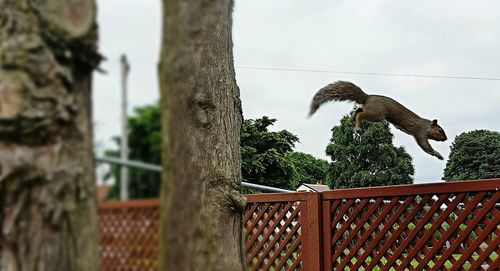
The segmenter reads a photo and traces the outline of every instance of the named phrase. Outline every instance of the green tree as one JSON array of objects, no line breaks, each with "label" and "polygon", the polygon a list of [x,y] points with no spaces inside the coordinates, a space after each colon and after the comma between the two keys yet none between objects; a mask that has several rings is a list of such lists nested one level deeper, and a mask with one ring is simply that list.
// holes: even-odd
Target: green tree
[{"label": "green tree", "polygon": [[243,180],[247,182],[294,190],[303,183],[316,183],[317,180],[324,180],[328,163],[324,160],[318,159],[308,154],[293,151],[296,143],[299,142],[299,138],[295,135],[286,130],[276,131],[269,131],[269,127],[275,123],[277,119],[272,119],[266,116],[255,120],[249,119],[244,121],[242,129],[241,140],[242,170]]},{"label": "green tree", "polygon": [[[293,190],[303,183],[314,183],[318,180],[324,180],[328,166],[328,162],[317,158],[309,154],[294,151],[295,144],[300,141],[298,137],[286,130],[276,131],[269,131],[269,129],[277,120],[265,116],[258,119],[250,119],[244,120],[241,131],[242,176],[244,181],[252,183]],[[155,164],[161,164],[160,111],[157,103],[137,108],[129,119],[129,139],[130,159]],[[138,198],[159,197],[160,174],[136,169],[130,169],[130,198]],[[119,195],[119,182],[115,182],[109,194],[109,198],[116,199]],[[113,177],[119,180],[120,168],[114,165],[107,177]],[[106,155],[119,158],[119,149],[106,150]],[[121,138],[115,136],[114,141],[119,147]]]},{"label": "green tree", "polygon": [[[161,164],[161,135],[160,112],[158,103],[153,104],[140,107],[134,109],[134,114],[128,118],[128,123],[129,155],[129,159],[154,164]],[[129,193],[130,198],[148,198],[152,197],[156,198],[159,196],[161,177],[159,173],[133,168],[129,168],[129,174],[131,177],[129,181]],[[114,199],[119,198],[120,182],[116,181],[109,193],[108,197]],[[120,171],[118,166],[113,166],[111,171],[106,177],[114,176],[117,181],[120,177]],[[120,153],[118,149],[106,150],[106,156],[119,157]],[[121,143],[120,137],[112,138],[119,147]]]},{"label": "green tree", "polygon": [[403,147],[395,147],[392,142],[393,134],[391,133],[387,122],[364,122],[361,134],[354,133],[354,124],[352,120],[348,115],[341,119],[340,125],[333,127],[331,142],[327,147],[326,154],[331,157],[332,162],[330,165],[327,176],[327,182],[331,188],[346,188],[404,184],[409,184],[413,182],[414,169],[411,156],[407,153]]},{"label": "green tree", "polygon": [[292,151],[295,145],[299,140],[297,136],[285,130],[274,132],[269,131],[268,127],[274,124],[277,120],[265,117],[254,120],[250,119],[244,120],[241,135],[242,177],[243,175],[243,181],[253,183],[288,189],[294,188],[290,184],[290,180],[292,180],[294,171],[293,164],[285,158],[285,154]]},{"label": "green tree", "polygon": [[465,132],[456,137],[450,148],[451,151],[444,172],[443,180],[469,180],[491,178],[496,178],[500,177],[500,133],[495,131],[481,130],[473,130],[475,131]]},{"label": "green tree", "polygon": [[303,183],[307,183],[314,184],[321,180],[325,182],[325,180],[329,165],[326,160],[319,159],[307,153],[299,152],[293,151],[295,152],[289,152],[285,154],[285,159],[289,161],[293,165],[294,175],[291,182],[291,186],[295,189]]}]

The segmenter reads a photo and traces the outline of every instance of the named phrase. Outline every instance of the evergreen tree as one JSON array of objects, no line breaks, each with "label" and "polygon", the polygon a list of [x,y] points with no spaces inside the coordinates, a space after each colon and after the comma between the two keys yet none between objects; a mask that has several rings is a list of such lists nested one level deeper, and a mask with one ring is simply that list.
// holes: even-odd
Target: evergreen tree
[{"label": "evergreen tree", "polygon": [[327,147],[326,154],[331,157],[332,161],[329,168],[327,176],[327,182],[331,188],[346,188],[404,184],[411,184],[413,181],[414,169],[411,156],[407,153],[403,147],[395,147],[392,142],[393,134],[391,133],[387,121],[370,123],[368,122],[363,122],[363,129],[359,135],[354,132],[354,123],[348,115],[341,119],[340,125],[333,127],[331,142]]},{"label": "evergreen tree", "polygon": [[285,130],[273,132],[269,131],[268,127],[274,124],[276,120],[265,116],[257,120],[248,119],[244,121],[241,134],[242,175],[245,182],[264,185],[286,189],[293,189],[294,187],[290,183],[294,175],[294,168],[292,163],[285,158],[286,153],[291,152],[296,144],[299,140],[297,136]]}]

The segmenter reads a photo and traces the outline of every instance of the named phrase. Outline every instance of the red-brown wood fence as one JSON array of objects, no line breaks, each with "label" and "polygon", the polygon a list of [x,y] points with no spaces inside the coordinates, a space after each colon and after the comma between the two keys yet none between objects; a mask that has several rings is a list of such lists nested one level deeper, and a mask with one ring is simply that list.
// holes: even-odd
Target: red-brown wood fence
[{"label": "red-brown wood fence", "polygon": [[126,271],[130,270],[139,271],[143,271],[158,270],[158,247],[160,207],[158,200],[133,200],[135,201],[115,202],[105,202],[99,203],[98,209],[99,215],[100,239],[101,266],[103,271]]},{"label": "red-brown wood fence", "polygon": [[300,270],[320,270],[321,263],[320,246],[321,241],[320,220],[320,193],[288,193],[286,194],[269,194],[249,195],[244,219],[245,225],[244,229],[246,256],[248,270]]},{"label": "red-brown wood fence", "polygon": [[[249,195],[244,219],[246,258],[249,270],[471,270],[498,270],[500,265],[500,179],[475,181],[336,190],[320,193],[298,193]],[[101,203],[99,207],[101,232],[101,250],[103,270],[157,270],[159,203],[155,200],[124,203]]]},{"label": "red-brown wood fence", "polygon": [[377,267],[384,270],[498,270],[500,261],[500,232],[499,197],[500,180],[417,185],[339,190],[322,194],[323,209],[324,265],[326,270],[373,270]]}]

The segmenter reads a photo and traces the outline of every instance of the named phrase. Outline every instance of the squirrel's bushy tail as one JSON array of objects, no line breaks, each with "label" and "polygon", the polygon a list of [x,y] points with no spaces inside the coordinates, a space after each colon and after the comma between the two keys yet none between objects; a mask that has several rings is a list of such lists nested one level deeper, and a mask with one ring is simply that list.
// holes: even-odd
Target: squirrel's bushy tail
[{"label": "squirrel's bushy tail", "polygon": [[310,108],[309,116],[313,115],[322,104],[326,102],[334,100],[335,101],[352,101],[362,105],[365,102],[369,95],[363,92],[359,87],[352,83],[344,81],[338,81],[321,88],[314,96]]}]

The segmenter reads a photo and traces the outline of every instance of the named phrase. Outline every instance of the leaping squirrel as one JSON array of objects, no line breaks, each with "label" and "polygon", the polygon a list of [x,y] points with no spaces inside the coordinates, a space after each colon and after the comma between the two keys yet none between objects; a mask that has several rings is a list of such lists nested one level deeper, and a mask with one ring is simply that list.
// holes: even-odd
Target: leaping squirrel
[{"label": "leaping squirrel", "polygon": [[310,108],[309,116],[313,115],[322,104],[329,101],[352,101],[363,106],[356,110],[354,115],[355,123],[355,131],[360,132],[361,126],[363,120],[374,122],[379,121],[386,120],[397,128],[414,137],[420,147],[427,153],[436,157],[443,161],[442,155],[431,147],[428,141],[430,139],[438,141],[446,141],[447,137],[443,129],[437,123],[436,119],[431,121],[427,119],[422,118],[399,103],[391,98],[379,95],[370,95],[365,93],[359,87],[352,83],[343,81],[339,81],[321,88],[314,96]]}]

